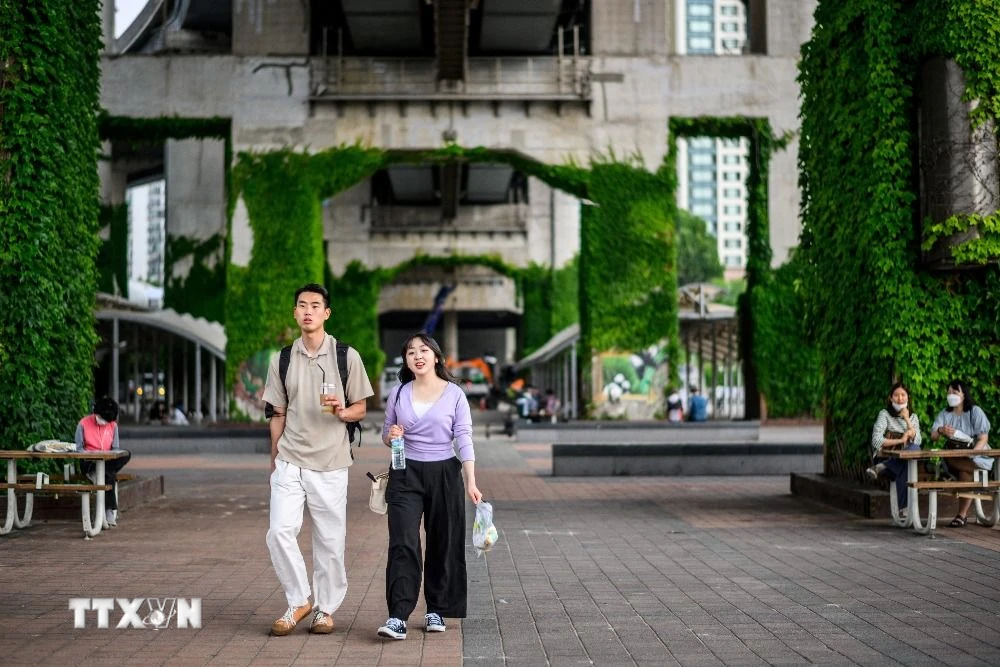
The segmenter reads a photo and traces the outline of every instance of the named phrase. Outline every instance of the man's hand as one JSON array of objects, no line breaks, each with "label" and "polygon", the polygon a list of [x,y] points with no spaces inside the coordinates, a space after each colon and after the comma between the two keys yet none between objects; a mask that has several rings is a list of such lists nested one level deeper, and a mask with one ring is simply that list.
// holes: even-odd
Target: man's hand
[{"label": "man's hand", "polygon": [[323,411],[329,414],[339,415],[342,408],[342,406],[338,398],[333,395],[323,395],[321,398],[321,408],[328,408]]}]

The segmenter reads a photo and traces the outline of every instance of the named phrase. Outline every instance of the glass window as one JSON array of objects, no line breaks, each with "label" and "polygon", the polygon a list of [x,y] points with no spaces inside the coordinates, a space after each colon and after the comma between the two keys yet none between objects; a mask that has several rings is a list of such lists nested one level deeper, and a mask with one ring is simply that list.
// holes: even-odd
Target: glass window
[{"label": "glass window", "polygon": [[723,164],[741,164],[741,157],[737,155],[725,155],[723,158]]},{"label": "glass window", "polygon": [[738,40],[730,39],[723,39],[722,42],[722,48],[730,50],[737,50],[741,48],[740,44]]},{"label": "glass window", "polygon": [[742,190],[738,188],[725,188],[723,195],[726,198],[742,198],[743,194]]},{"label": "glass window", "polygon": [[714,195],[714,189],[709,187],[696,187],[691,190],[691,199],[712,199]]},{"label": "glass window", "polygon": [[710,153],[693,153],[690,158],[691,165],[702,166],[713,166],[715,163],[714,155]]},{"label": "glass window", "polygon": [[738,215],[742,214],[742,206],[736,205],[729,205],[724,207],[724,214],[731,215]]},{"label": "glass window", "polygon": [[709,204],[697,204],[692,207],[691,212],[696,215],[701,216],[712,215],[714,212],[714,207]]},{"label": "glass window", "polygon": [[[700,17],[711,16],[712,7],[708,5],[701,4],[697,5],[688,5],[688,17]],[[731,8],[735,10],[735,7]]]},{"label": "glass window", "polygon": [[691,37],[688,41],[688,46],[689,50],[707,50],[711,51],[712,47],[712,40],[708,37]]},{"label": "glass window", "polygon": [[713,149],[713,140],[709,137],[696,137],[688,140],[690,149]]},{"label": "glass window", "polygon": [[740,176],[739,172],[729,171],[725,171],[723,175],[723,180],[728,181],[736,181],[740,180]]},{"label": "glass window", "polygon": [[711,34],[713,27],[711,21],[701,20],[690,20],[688,23],[688,28],[689,34],[701,33],[702,34]]},{"label": "glass window", "polygon": [[721,31],[724,32],[734,33],[739,31],[739,25],[735,22],[723,22],[721,25]]},{"label": "glass window", "polygon": [[725,260],[725,265],[733,267],[737,267],[741,266],[741,257],[737,255],[726,255]]},{"label": "glass window", "polygon": [[710,171],[704,170],[696,170],[691,172],[691,181],[697,183],[714,182],[714,177],[713,179],[714,174]]},{"label": "glass window", "polygon": [[730,5],[728,6],[722,6],[720,9],[720,14],[727,16],[735,16],[738,12],[738,7]]}]

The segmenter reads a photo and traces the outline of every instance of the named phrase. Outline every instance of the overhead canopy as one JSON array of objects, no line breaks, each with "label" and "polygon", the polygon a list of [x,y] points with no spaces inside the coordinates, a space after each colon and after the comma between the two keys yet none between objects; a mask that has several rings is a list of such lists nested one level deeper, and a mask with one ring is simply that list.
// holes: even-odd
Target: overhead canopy
[{"label": "overhead canopy", "polygon": [[518,362],[515,366],[516,372],[547,361],[575,345],[580,336],[580,329],[579,324],[575,323],[558,332],[541,347],[531,354]]},{"label": "overhead canopy", "polygon": [[114,308],[106,308],[97,312],[97,319],[106,321],[117,320],[131,322],[168,332],[200,345],[220,360],[225,361],[226,336],[224,328],[221,324],[179,313],[171,309],[152,311],[142,311]]}]

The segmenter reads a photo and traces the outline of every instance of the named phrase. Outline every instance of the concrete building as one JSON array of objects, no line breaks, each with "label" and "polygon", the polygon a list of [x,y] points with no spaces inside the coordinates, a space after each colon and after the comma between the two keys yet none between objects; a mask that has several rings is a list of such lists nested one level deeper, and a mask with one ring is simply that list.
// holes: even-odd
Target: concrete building
[{"label": "concrete building", "polygon": [[[356,142],[389,149],[415,150],[441,147],[444,142],[515,150],[544,163],[584,162],[599,153],[638,154],[654,170],[666,155],[668,119],[675,116],[746,116],[767,118],[777,134],[797,129],[798,89],[795,79],[800,44],[808,38],[816,0],[718,0],[712,3],[712,55],[695,55],[697,42],[681,40],[680,17],[701,4],[692,0],[286,0],[149,0],[134,22],[115,40],[111,9],[106,10],[107,51],[103,59],[102,105],[114,116],[229,118],[233,153],[291,147],[313,151]],[[456,169],[430,165],[394,166],[325,202],[323,217],[330,269],[337,275],[355,258],[370,266],[394,266],[418,254],[497,253],[514,265],[564,266],[579,250],[580,201],[503,165],[473,164]],[[443,339],[449,353],[463,358],[489,352],[513,360],[521,309],[512,281],[485,269],[469,269],[450,276],[415,270],[384,290],[379,303],[386,351],[394,357],[398,334],[387,322],[410,329],[427,315],[437,289],[447,280],[458,283],[445,308]],[[120,203],[129,171],[161,166],[167,180],[166,235],[202,240],[227,232],[222,141],[166,141],[161,151],[130,155],[125,146],[106,146],[113,159],[101,169],[105,200]],[[769,210],[775,262],[781,263],[799,236],[796,145],[795,141],[771,161]],[[232,224],[232,263],[246,262],[253,242],[244,205],[237,201]],[[721,189],[719,224],[729,224],[726,188]],[[745,265],[745,248],[725,246],[740,263]],[[747,46],[729,44],[739,34],[748,34]],[[184,264],[167,267],[175,276],[190,269]]]}]

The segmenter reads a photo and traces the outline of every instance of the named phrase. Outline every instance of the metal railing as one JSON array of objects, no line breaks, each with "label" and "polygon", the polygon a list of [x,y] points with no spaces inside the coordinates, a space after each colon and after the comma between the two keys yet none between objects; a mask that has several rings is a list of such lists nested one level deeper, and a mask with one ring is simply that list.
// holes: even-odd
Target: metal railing
[{"label": "metal railing", "polygon": [[436,77],[436,61],[432,59],[330,57],[311,60],[312,93],[314,97],[332,99],[357,97],[399,99],[415,98],[424,99],[501,99],[508,98],[539,99],[590,99],[589,61],[583,58],[523,57],[469,58],[467,63],[465,80],[460,82],[438,81]]},{"label": "metal railing", "polygon": [[451,220],[442,219],[440,206],[419,207],[413,206],[376,206],[369,209],[372,233],[428,232],[487,233],[525,233],[527,229],[527,204],[503,204],[490,206],[477,207],[472,210],[463,208],[464,213]]}]

